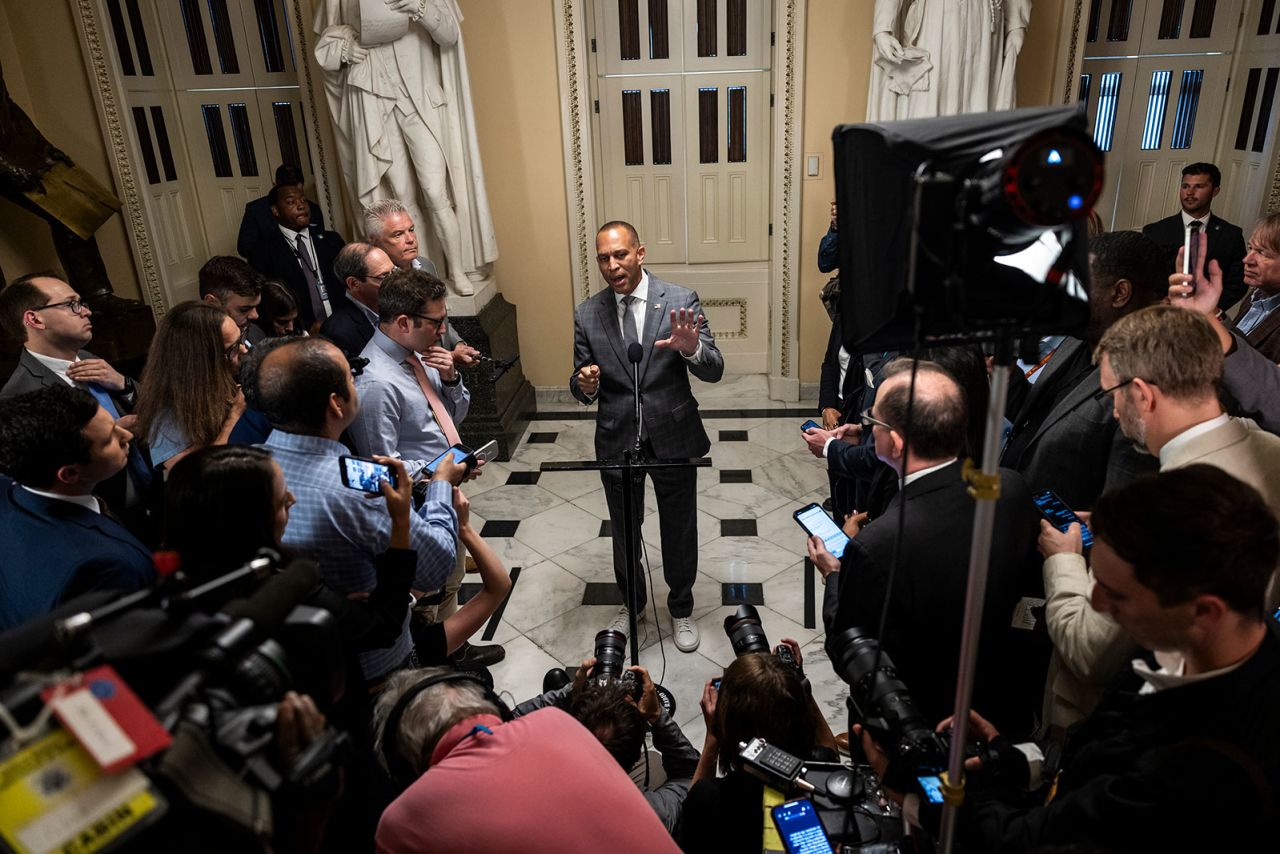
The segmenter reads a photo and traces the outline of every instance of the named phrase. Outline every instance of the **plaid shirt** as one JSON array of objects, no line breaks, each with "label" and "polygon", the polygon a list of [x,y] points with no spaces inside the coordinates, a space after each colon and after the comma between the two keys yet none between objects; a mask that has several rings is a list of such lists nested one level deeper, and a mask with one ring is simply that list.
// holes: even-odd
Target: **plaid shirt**
[{"label": "plaid shirt", "polygon": [[[297,500],[290,513],[282,544],[297,553],[317,561],[326,584],[339,593],[368,592],[377,586],[375,559],[389,547],[391,521],[384,502],[370,499],[341,485],[338,457],[348,452],[338,441],[275,430],[261,447],[270,451],[283,470],[286,484]],[[414,588],[425,592],[440,589],[456,564],[457,519],[451,504],[452,489],[448,483],[434,482],[428,485],[427,499],[417,513],[410,513],[410,547],[418,554]],[[377,678],[401,666],[413,646],[408,627],[409,611],[406,606],[404,630],[394,646],[360,653],[360,661],[366,678]]]}]

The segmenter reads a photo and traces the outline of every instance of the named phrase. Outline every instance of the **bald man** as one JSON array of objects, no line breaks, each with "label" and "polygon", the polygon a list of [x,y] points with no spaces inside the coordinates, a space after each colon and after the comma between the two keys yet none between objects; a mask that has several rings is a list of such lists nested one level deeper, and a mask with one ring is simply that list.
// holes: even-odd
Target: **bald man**
[{"label": "bald man", "polygon": [[[882,515],[855,535],[840,560],[830,555],[820,538],[810,538],[809,553],[827,583],[824,614],[833,661],[841,633],[855,626],[875,636],[886,594],[891,601],[881,641],[926,719],[933,724],[952,713],[975,505],[968,493],[959,456],[965,444],[968,420],[963,393],[953,378],[937,364],[920,362],[911,409],[910,448],[904,441],[911,382],[911,361],[903,359],[889,364],[872,410],[863,416],[862,429],[871,430],[877,457],[897,473],[902,487]],[[1010,627],[1021,597],[1043,595],[1036,544],[1039,527],[1028,489],[1019,474],[1002,468],[975,688],[974,703],[999,715],[1011,732],[1028,733],[1041,698],[1049,647],[1039,647],[1029,631]],[[889,573],[899,541],[898,567],[889,590]]]}]

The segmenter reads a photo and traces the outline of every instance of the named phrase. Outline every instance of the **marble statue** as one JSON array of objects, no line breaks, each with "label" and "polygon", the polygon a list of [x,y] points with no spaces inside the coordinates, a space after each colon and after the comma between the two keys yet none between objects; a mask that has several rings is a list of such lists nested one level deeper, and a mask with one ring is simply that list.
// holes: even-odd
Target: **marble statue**
[{"label": "marble statue", "polygon": [[867,113],[867,121],[884,121],[1011,109],[1015,106],[1014,73],[1030,16],[1031,0],[876,0],[873,15],[873,57]]},{"label": "marble statue", "polygon": [[317,5],[315,28],[319,36],[314,54],[325,72],[325,85],[345,180],[362,207],[388,195],[405,201],[417,223],[430,223],[445,256],[450,290],[459,295],[473,294],[473,282],[485,280],[498,253],[482,172],[460,26],[462,16],[456,0],[322,0]]}]

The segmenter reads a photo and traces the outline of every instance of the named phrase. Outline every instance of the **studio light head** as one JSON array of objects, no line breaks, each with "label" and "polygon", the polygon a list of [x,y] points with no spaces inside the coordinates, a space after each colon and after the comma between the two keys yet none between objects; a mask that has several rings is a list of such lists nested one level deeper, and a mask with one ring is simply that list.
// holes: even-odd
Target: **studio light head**
[{"label": "studio light head", "polygon": [[917,342],[940,344],[993,340],[999,332],[1012,337],[1083,333],[1087,322],[1087,214],[1103,188],[1102,156],[1085,132],[1084,110],[1077,107],[1032,109],[884,123],[840,126],[834,131],[836,195],[838,205],[844,342],[849,352],[909,348]]}]

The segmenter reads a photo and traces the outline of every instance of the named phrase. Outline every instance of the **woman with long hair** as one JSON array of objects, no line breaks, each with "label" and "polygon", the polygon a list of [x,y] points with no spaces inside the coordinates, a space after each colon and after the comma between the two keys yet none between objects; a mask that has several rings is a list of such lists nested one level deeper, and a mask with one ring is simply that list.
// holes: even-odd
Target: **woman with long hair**
[{"label": "woman with long hair", "polygon": [[290,290],[277,280],[267,280],[262,289],[261,300],[257,307],[259,317],[254,323],[266,338],[283,337],[303,334],[298,322],[299,311],[296,299]]},{"label": "woman with long hair", "polygon": [[240,329],[226,313],[208,304],[192,301],[175,306],[159,322],[138,391],[137,432],[149,445],[153,465],[169,470],[181,458],[192,451],[210,445],[225,444],[244,411],[245,401],[236,378],[242,355],[248,351]]}]

